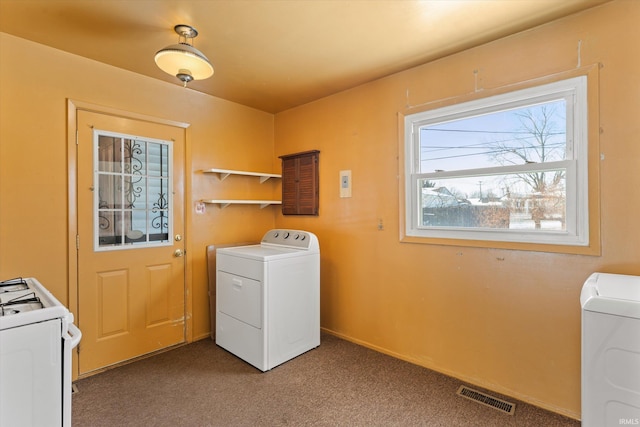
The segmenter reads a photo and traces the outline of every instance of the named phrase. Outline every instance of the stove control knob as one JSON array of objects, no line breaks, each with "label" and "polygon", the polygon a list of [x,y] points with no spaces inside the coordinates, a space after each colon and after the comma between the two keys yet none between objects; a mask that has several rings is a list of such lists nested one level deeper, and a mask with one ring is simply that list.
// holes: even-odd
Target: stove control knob
[{"label": "stove control knob", "polygon": [[299,234],[295,234],[294,239],[295,240],[296,240],[300,239],[300,235]]},{"label": "stove control knob", "polygon": [[276,231],[273,235],[274,239],[275,238],[279,237],[279,232]]},{"label": "stove control knob", "polygon": [[290,235],[290,234],[289,232],[285,232],[283,237],[284,239],[288,239]]}]

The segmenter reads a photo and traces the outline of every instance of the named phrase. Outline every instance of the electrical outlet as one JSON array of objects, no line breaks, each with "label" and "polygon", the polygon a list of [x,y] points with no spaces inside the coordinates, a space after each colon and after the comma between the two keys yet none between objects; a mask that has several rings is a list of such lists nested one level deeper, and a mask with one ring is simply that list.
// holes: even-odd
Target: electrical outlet
[{"label": "electrical outlet", "polygon": [[347,198],[351,197],[352,193],[351,178],[351,170],[344,170],[340,172],[340,198]]}]

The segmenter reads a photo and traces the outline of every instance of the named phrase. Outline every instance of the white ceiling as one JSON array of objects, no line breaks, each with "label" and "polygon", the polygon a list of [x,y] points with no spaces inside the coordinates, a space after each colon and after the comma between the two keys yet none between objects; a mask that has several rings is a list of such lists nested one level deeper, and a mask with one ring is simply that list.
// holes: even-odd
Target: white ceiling
[{"label": "white ceiling", "polygon": [[153,58],[156,51],[179,40],[173,25],[186,24],[194,26],[200,34],[193,42],[213,63],[216,72],[211,79],[189,83],[189,88],[269,112],[278,112],[474,46],[488,42],[603,3],[607,0],[214,0],[0,0],[0,31],[155,78],[181,85],[175,77],[165,74],[156,67]]}]

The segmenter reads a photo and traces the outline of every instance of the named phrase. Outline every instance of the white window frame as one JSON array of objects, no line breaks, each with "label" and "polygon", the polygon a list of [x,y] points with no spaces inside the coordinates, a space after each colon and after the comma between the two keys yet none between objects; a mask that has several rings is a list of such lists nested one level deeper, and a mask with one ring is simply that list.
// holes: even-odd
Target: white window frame
[{"label": "white window frame", "polygon": [[[589,246],[588,170],[587,76],[580,76],[471,101],[407,115],[404,119],[405,225],[404,235],[413,237],[472,240],[578,246]],[[420,128],[426,126],[506,109],[538,104],[563,98],[567,101],[566,159],[561,161],[532,164],[428,173],[420,173]],[[559,169],[566,168],[566,226],[564,231],[540,230],[523,230],[421,226],[420,180],[462,177],[472,177],[515,172],[529,172]]]}]

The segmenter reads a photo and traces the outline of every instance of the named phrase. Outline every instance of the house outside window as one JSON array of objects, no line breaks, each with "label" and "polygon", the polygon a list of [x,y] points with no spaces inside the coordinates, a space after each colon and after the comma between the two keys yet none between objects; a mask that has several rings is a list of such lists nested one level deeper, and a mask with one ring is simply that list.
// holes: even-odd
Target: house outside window
[{"label": "house outside window", "polygon": [[499,241],[584,246],[589,244],[587,157],[587,77],[582,76],[405,116],[405,231],[406,236],[453,239]]}]

